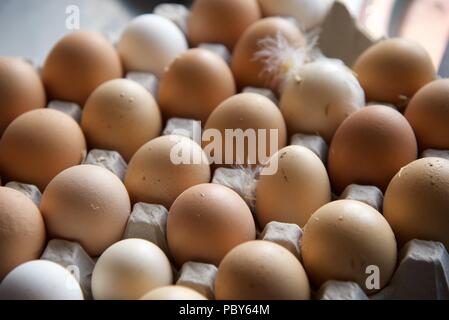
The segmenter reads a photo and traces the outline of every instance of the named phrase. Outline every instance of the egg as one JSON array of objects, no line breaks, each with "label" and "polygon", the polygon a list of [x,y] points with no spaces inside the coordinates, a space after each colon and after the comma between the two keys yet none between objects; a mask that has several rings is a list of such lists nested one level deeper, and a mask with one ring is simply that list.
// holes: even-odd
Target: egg
[{"label": "egg", "polygon": [[330,143],[335,132],[342,122],[350,115],[365,106],[365,94],[358,81],[349,68],[340,63],[330,60],[318,60],[318,61],[307,64],[299,70],[296,76],[291,79],[287,83],[281,97],[280,107],[287,124],[288,130],[291,135],[298,133],[317,134],[321,136]]},{"label": "egg", "polygon": [[65,268],[53,262],[42,260],[34,260],[20,265],[9,273],[0,285],[0,300],[84,300],[82,291],[76,278]]},{"label": "egg", "polygon": [[187,40],[181,30],[171,21],[161,16],[153,14],[144,14],[133,19],[125,28],[118,43],[117,48],[124,66],[127,71],[132,71],[149,72],[154,74],[158,77],[161,77],[165,69],[177,55],[187,50],[188,48]]},{"label": "egg", "polygon": [[236,89],[234,79],[231,71],[225,61],[216,54],[204,49],[197,48],[188,51],[179,55],[168,68],[165,72],[162,78],[159,89],[159,100],[163,114],[167,119],[172,117],[185,118],[190,118],[203,121],[205,122],[212,111],[223,101],[236,93]]},{"label": "egg", "polygon": [[147,142],[159,136],[162,129],[162,120],[158,105],[152,95],[140,85],[130,80],[122,79],[108,81],[96,89],[88,99],[84,108],[81,125],[86,137],[88,143],[91,148],[95,148],[118,151],[128,162],[139,148]]},{"label": "egg", "polygon": [[403,108],[419,89],[436,79],[436,70],[428,53],[418,44],[410,40],[399,38],[394,38],[381,41],[366,50],[357,60],[353,68],[367,96],[368,101],[387,103]]},{"label": "egg", "polygon": [[438,149],[445,150],[449,149],[449,79],[441,79],[431,83],[419,90],[410,102],[406,110],[405,115],[407,119],[413,128],[417,137],[419,144],[420,150],[433,149]]},{"label": "egg", "polygon": [[[128,170],[126,175],[125,184],[133,203],[142,202],[165,205],[168,209],[178,196],[187,189],[195,185],[210,182],[211,174],[209,163],[207,158],[200,146],[190,139],[180,136],[171,135],[157,138],[147,143],[138,150],[129,163]],[[178,159],[179,154],[182,157],[186,157],[193,162]],[[194,160],[200,160],[195,163]]]},{"label": "egg", "polygon": [[233,56],[231,64],[231,68],[239,88],[243,88],[248,86],[270,88],[277,92],[279,88],[280,83],[274,79],[270,73],[266,71],[263,59],[257,59],[255,55],[262,49],[261,44],[262,39],[281,37],[289,44],[293,47],[304,45],[306,41],[304,36],[294,23],[286,19],[277,17],[272,17],[259,20],[246,29],[239,39],[233,51]]},{"label": "egg", "polygon": [[53,48],[47,58],[43,67],[42,74],[44,84],[50,99],[54,99],[78,103],[82,106],[93,91],[101,84],[111,79],[121,78],[123,73],[120,59],[112,44],[100,34],[94,32],[78,31],[67,35],[58,42]]},{"label": "egg", "polygon": [[82,131],[77,122],[62,112],[51,109],[37,109],[21,115],[12,122],[5,131],[0,141],[0,170],[5,181],[17,181],[37,185],[42,192],[49,182],[60,172],[72,166],[80,164],[86,155],[86,142]]},{"label": "egg", "polygon": [[215,294],[217,300],[306,300],[310,299],[310,288],[308,279],[303,267],[299,261],[291,252],[279,245],[268,241],[251,241],[240,245],[227,254],[220,265],[215,283]]},{"label": "egg", "polygon": [[177,286],[171,286],[161,287],[153,290],[143,296],[140,300],[153,300],[166,301],[164,300],[170,301],[189,300],[191,301],[206,300],[208,299],[196,291],[192,289],[186,287],[175,285]]},{"label": "egg", "polygon": [[[281,113],[275,104],[269,99],[264,96],[253,93],[242,93],[229,98],[220,104],[213,112],[208,119],[204,128],[203,143],[205,150],[212,148],[211,152],[206,152],[209,156],[213,156],[217,165],[248,165],[263,164],[275,153],[286,145],[287,141],[287,131],[285,123]],[[220,133],[221,142],[210,138],[207,136],[214,133]],[[253,133],[253,139],[241,139],[245,133],[249,134],[247,138]],[[235,137],[230,136],[229,133],[235,133]],[[220,153],[215,153],[217,148]],[[239,135],[239,130],[242,135]]]},{"label": "egg", "polygon": [[447,231],[449,227],[449,161],[441,158],[424,158],[411,163],[400,170],[391,182],[386,192],[384,200],[384,215],[392,227],[401,245],[414,239],[437,241],[442,242],[449,250],[449,235]]},{"label": "egg", "polygon": [[28,111],[39,108],[45,107],[46,103],[46,94],[41,80],[35,69],[28,63],[19,58],[0,57],[0,96],[2,97],[0,101],[0,137],[6,128],[15,118]]},{"label": "egg", "polygon": [[202,43],[218,43],[226,45],[228,49],[232,50],[242,33],[253,23],[261,18],[261,12],[257,0],[217,0],[213,1],[205,0],[195,0],[192,6],[190,15],[188,20],[187,33],[189,40],[195,47]]},{"label": "egg", "polygon": [[0,187],[0,281],[13,269],[22,263],[36,259],[38,259],[45,245],[46,235],[44,221],[36,205],[27,197],[18,191],[8,188]]},{"label": "egg", "polygon": [[364,108],[347,118],[338,129],[331,144],[329,152],[328,169],[330,178],[335,191],[339,194],[348,186],[352,184],[373,185],[385,191],[390,181],[402,167],[417,159],[417,143],[413,130],[406,120],[398,111],[386,106],[377,105]]},{"label": "egg", "polygon": [[170,262],[161,249],[154,244],[145,240],[139,239],[127,239],[116,243],[106,250],[98,260],[93,271],[92,278],[92,292],[95,300],[137,300],[145,294],[154,289],[170,285],[173,283],[173,276]]},{"label": "egg", "polygon": [[63,239],[79,242],[89,255],[94,257],[98,256],[108,247],[121,239],[131,210],[131,206],[128,194],[121,180],[108,170],[98,166],[82,165],[70,168],[62,172],[54,178],[46,188],[41,200],[40,209],[45,221],[50,238]]},{"label": "egg", "polygon": [[378,291],[368,286],[371,267],[378,268],[379,284],[379,290],[387,285],[396,267],[397,257],[397,248],[394,233],[385,218],[373,208],[361,202],[352,200],[341,200],[327,204],[314,213],[304,228],[304,232],[301,242],[301,251],[305,269],[311,281],[317,288],[329,280],[351,281],[357,283],[368,295]]},{"label": "egg", "polygon": [[265,16],[289,16],[294,17],[297,21],[304,29],[309,30],[320,25],[324,20],[330,10],[334,0],[322,0],[318,1],[314,0],[278,0],[274,1],[270,0],[259,0],[259,3]]},{"label": "egg", "polygon": [[331,201],[331,188],[328,175],[325,167],[321,160],[310,150],[299,146],[289,146],[281,150],[273,156],[270,162],[276,162],[277,168],[275,175],[265,175],[263,168],[257,185],[256,198],[256,214],[259,225],[263,228],[269,223],[273,221],[296,224],[303,227],[314,212],[322,206]]},{"label": "egg", "polygon": [[254,240],[256,235],[255,224],[250,209],[242,198],[234,191],[224,186],[216,184],[201,184],[190,188],[181,194],[173,204],[169,212],[167,223],[167,238],[169,248],[177,265],[181,266],[186,262],[193,261],[213,264],[218,266],[225,255],[236,246],[247,241]]}]

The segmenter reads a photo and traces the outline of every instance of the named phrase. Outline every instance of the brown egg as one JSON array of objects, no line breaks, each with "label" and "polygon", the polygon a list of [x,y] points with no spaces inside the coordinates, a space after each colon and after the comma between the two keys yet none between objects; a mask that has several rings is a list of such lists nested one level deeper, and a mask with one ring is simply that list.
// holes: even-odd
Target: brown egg
[{"label": "brown egg", "polygon": [[140,85],[130,80],[122,79],[108,81],[97,88],[89,98],[85,105],[82,120],[82,128],[86,136],[87,141],[90,147],[118,151],[128,162],[137,150],[147,142],[159,136],[162,129],[162,121],[160,112],[157,104],[151,94]]},{"label": "brown egg", "polygon": [[426,158],[415,161],[401,169],[391,182],[385,195],[384,204],[384,215],[392,227],[401,245],[411,240],[416,239],[442,242],[449,250],[449,161],[441,158]]},{"label": "brown egg", "polygon": [[257,0],[217,0],[213,1],[205,0],[195,0],[192,6],[190,15],[188,21],[188,38],[192,45],[196,46],[202,43],[218,43],[226,45],[228,49],[232,50],[237,41],[246,28],[261,18],[261,13]]},{"label": "brown egg", "polygon": [[[206,152],[209,156],[214,156],[215,164],[223,164],[230,165],[243,164],[247,165],[262,164],[269,160],[271,156],[286,145],[287,141],[287,131],[285,122],[280,111],[274,103],[269,99],[259,94],[247,93],[243,93],[232,97],[226,100],[218,106],[210,116],[205,126],[204,137],[204,145]],[[242,130],[242,134],[250,132],[253,133],[254,143],[249,143],[250,139],[242,140],[244,144],[239,142],[237,138],[227,135],[227,131]],[[209,139],[208,134],[214,134],[215,131],[221,135],[221,143],[214,139]],[[220,148],[221,156],[213,150],[208,150]],[[271,141],[275,141],[275,146]],[[233,149],[233,153],[228,151]],[[242,135],[236,135],[242,137]]]},{"label": "brown egg", "polygon": [[14,268],[23,263],[39,258],[45,245],[45,227],[43,219],[36,205],[27,197],[18,191],[8,188],[0,187],[0,281]]},{"label": "brown egg", "polygon": [[365,51],[358,59],[355,64],[353,69],[366,93],[368,101],[380,102],[393,104],[399,107],[405,107],[408,102],[418,90],[436,78],[436,70],[428,53],[418,44],[406,39],[400,38],[395,38],[382,41],[374,45]]},{"label": "brown egg", "polygon": [[449,79],[441,79],[433,82],[420,89],[410,102],[406,110],[405,116],[413,128],[417,137],[420,149],[422,150],[431,149],[438,149],[445,150],[449,149]]},{"label": "brown egg", "polygon": [[211,112],[223,101],[236,93],[235,85],[232,73],[224,60],[216,54],[204,49],[191,49],[177,57],[172,63],[163,75],[160,85],[159,92],[159,101],[165,118],[177,117],[184,118],[190,118],[203,121],[206,121]]},{"label": "brown egg", "polygon": [[363,290],[368,293],[374,293],[376,290],[367,286],[367,283],[371,284],[369,277],[372,273],[371,266],[378,268],[379,284],[379,290],[387,285],[396,267],[397,255],[397,249],[395,237],[391,228],[382,215],[371,207],[361,202],[352,200],[340,200],[326,205],[314,213],[305,227],[301,243],[301,250],[304,266],[311,281],[318,287],[330,280],[350,281],[358,283]]},{"label": "brown egg", "polygon": [[262,174],[257,185],[257,194],[256,209],[258,221],[262,229],[267,224],[273,221],[288,223],[293,223],[303,227],[314,212],[322,206],[331,201],[331,188],[328,175],[325,167],[321,160],[310,150],[299,146],[289,146],[279,151],[270,161],[270,163],[276,162],[277,168],[274,175],[264,175],[266,168],[262,170]]},{"label": "brown egg", "polygon": [[122,68],[120,59],[112,44],[100,34],[92,32],[80,31],[68,34],[57,43],[48,56],[43,68],[42,75],[45,86],[48,94],[51,99],[55,99],[73,102],[83,105],[91,93],[101,84],[109,80],[122,77]]},{"label": "brown egg", "polygon": [[101,255],[104,250],[121,239],[131,210],[130,200],[125,187],[118,177],[108,170],[98,166],[86,165],[80,165],[65,170],[53,179],[43,193],[40,209],[44,217],[48,232],[52,238],[69,240],[79,242],[89,255],[95,257]]},{"label": "brown egg", "polygon": [[277,91],[279,83],[273,81],[270,75],[263,72],[265,66],[263,61],[255,59],[255,53],[261,50],[260,41],[269,37],[273,37],[282,36],[293,46],[301,45],[305,43],[305,37],[295,25],[290,21],[283,18],[276,17],[272,17],[259,20],[250,26],[242,35],[236,45],[233,52],[233,57],[231,67],[239,88],[248,86],[261,87],[268,87]]},{"label": "brown egg", "polygon": [[336,192],[341,193],[349,184],[373,185],[385,191],[390,181],[400,168],[417,159],[417,142],[411,127],[403,116],[392,108],[378,105],[364,108],[345,120],[337,131],[330,147],[328,165],[330,179]]},{"label": "brown egg", "polygon": [[67,168],[80,164],[86,155],[86,145],[83,133],[76,121],[62,112],[50,109],[38,109],[26,113],[20,116],[9,125],[0,141],[0,169],[6,181],[11,180],[37,185],[42,192],[48,183],[59,173]]},{"label": "brown egg", "polygon": [[46,103],[46,95],[43,85],[39,76],[33,67],[28,63],[20,59],[16,58],[0,57],[0,137],[8,125],[16,118],[20,115],[30,110],[45,107]]},{"label": "brown egg", "polygon": [[[155,139],[142,146],[135,154],[129,164],[125,184],[130,195],[133,203],[142,202],[165,205],[168,209],[179,195],[187,189],[195,185],[210,182],[211,176],[210,167],[206,156],[199,145],[187,138],[180,136],[164,136]],[[196,162],[181,161],[184,159],[177,159],[180,152],[182,157],[187,156],[188,160],[200,160]]]},{"label": "brown egg", "polygon": [[217,300],[306,300],[310,299],[310,289],[308,279],[303,267],[297,258],[286,249],[279,245],[268,241],[251,241],[240,245],[227,254],[220,265],[215,283],[216,297]]},{"label": "brown egg", "polygon": [[216,184],[201,184],[188,189],[177,198],[169,212],[167,224],[167,240],[171,252],[177,265],[181,266],[186,262],[193,261],[214,264],[218,266],[225,255],[236,246],[247,241],[254,240],[256,235],[255,224],[250,209],[242,198],[234,191],[224,186]]}]

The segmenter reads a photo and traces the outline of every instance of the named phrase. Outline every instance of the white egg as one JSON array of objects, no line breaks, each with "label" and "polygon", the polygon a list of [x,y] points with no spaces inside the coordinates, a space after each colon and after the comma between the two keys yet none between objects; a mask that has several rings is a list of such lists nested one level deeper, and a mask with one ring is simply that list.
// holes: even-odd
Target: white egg
[{"label": "white egg", "polygon": [[265,16],[291,16],[297,20],[302,27],[308,30],[317,26],[322,23],[330,9],[334,1],[335,0],[275,0],[277,1],[269,0],[259,0],[260,5]]},{"label": "white egg", "polygon": [[8,274],[0,285],[0,300],[84,300],[82,291],[77,280],[67,269],[53,262],[42,260],[35,260],[20,265],[14,269]]},{"label": "white egg", "polygon": [[92,275],[92,291],[93,295],[96,300],[137,300],[150,291],[159,287],[171,285],[173,282],[173,275],[170,262],[161,249],[154,244],[145,240],[137,239],[127,239],[119,242],[113,245],[104,252],[97,262]]},{"label": "white egg", "polygon": [[150,14],[146,14],[137,17],[131,21],[125,29],[118,44],[118,51],[124,64],[126,70],[131,71],[150,72],[159,77],[163,74],[164,70],[178,54],[182,53],[188,49],[188,44],[185,36],[181,30],[171,21],[161,16]]}]

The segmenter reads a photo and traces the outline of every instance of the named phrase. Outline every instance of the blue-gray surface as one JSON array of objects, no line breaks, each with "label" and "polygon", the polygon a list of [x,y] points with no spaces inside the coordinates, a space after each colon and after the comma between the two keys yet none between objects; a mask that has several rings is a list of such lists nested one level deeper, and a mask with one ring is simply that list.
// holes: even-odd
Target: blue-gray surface
[{"label": "blue-gray surface", "polygon": [[[127,22],[133,17],[140,14],[150,12],[157,3],[168,1],[134,0],[17,0],[0,0],[0,55],[7,56],[19,56],[32,59],[38,63],[42,63],[49,51],[56,41],[69,31],[66,27],[66,8],[70,5],[75,5],[79,7],[81,28],[89,30],[100,31],[113,36],[119,34]],[[191,1],[171,1],[170,2],[188,3]]]}]

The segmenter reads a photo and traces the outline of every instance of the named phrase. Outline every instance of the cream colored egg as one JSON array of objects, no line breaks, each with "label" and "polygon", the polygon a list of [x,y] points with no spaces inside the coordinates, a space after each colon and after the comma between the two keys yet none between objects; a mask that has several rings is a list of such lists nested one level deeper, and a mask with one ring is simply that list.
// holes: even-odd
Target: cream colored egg
[{"label": "cream colored egg", "polygon": [[357,79],[348,68],[339,62],[328,60],[320,60],[315,62],[308,64],[301,68],[296,76],[291,79],[287,83],[281,97],[280,107],[287,124],[288,129],[290,136],[297,133],[316,134],[321,136],[330,143],[335,132],[342,122],[350,115],[365,106],[365,94]]},{"label": "cream colored egg", "polygon": [[98,260],[92,275],[92,291],[95,300],[136,300],[155,288],[171,285],[173,281],[173,276],[171,266],[168,259],[161,249],[152,243],[145,240],[137,239],[127,239],[119,242],[113,245],[104,252]]},{"label": "cream colored egg", "polygon": [[192,289],[185,287],[175,285],[177,286],[168,286],[155,289],[144,295],[140,300],[168,300],[172,301],[179,300],[206,300],[208,299],[196,291]]},{"label": "cream colored egg", "polygon": [[274,175],[269,174],[265,175],[266,168],[262,172],[257,186],[256,201],[256,215],[261,228],[270,222],[275,221],[287,223],[293,223],[303,227],[314,212],[322,206],[331,201],[331,189],[328,175],[325,167],[320,159],[311,150],[298,146],[289,146],[281,150],[272,157],[268,166],[277,167]]}]

